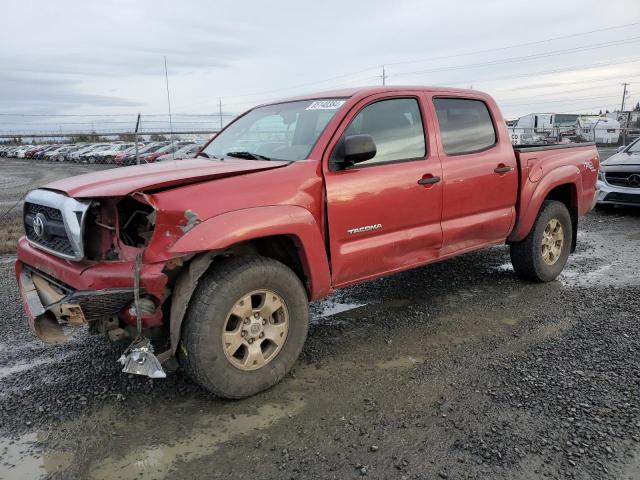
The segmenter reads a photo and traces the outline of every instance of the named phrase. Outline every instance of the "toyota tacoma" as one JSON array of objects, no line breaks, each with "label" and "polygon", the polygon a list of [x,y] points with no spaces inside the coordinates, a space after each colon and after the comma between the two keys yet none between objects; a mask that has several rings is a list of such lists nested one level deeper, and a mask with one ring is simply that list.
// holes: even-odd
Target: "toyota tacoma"
[{"label": "toyota tacoma", "polygon": [[500,244],[508,244],[515,273],[529,281],[550,282],[559,275],[576,246],[578,219],[589,211],[597,200],[598,153],[593,144],[512,146],[502,113],[489,95],[474,90],[422,87],[371,87],[306,95],[255,107],[231,122],[192,159],[102,171],[56,181],[29,193],[24,202],[25,235],[19,240],[15,269],[30,327],[42,340],[63,341],[77,326],[131,343],[121,358],[125,371],[161,378],[168,367],[177,365],[201,386],[225,398],[243,398],[274,385],[292,368],[303,347],[308,327],[308,304],[340,288]]}]

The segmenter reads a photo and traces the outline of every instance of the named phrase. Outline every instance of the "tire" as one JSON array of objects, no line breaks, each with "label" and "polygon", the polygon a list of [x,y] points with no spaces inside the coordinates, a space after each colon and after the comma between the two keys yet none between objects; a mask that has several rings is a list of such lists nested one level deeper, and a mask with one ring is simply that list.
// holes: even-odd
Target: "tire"
[{"label": "tire", "polygon": [[92,156],[88,157],[88,163],[93,164],[97,163],[96,162],[96,157]]},{"label": "tire", "polygon": [[[567,208],[563,203],[556,201],[544,201],[532,229],[528,236],[520,242],[511,244],[510,249],[511,261],[515,271],[521,278],[536,282],[549,282],[554,280],[562,271],[569,256],[573,239],[573,231],[571,217]],[[545,229],[559,223],[562,230],[562,242],[558,254],[554,255],[548,253],[545,261],[545,251],[550,253],[549,243],[553,243],[557,247],[557,236],[552,238],[548,236],[551,229],[545,233]],[[546,248],[543,244],[544,240],[547,244]]]},{"label": "tire", "polygon": [[[234,399],[248,397],[271,387],[280,381],[292,367],[299,356],[306,338],[308,327],[308,303],[306,291],[298,276],[285,265],[273,259],[256,256],[244,256],[224,260],[201,278],[191,300],[182,325],[181,343],[178,348],[178,359],[181,366],[190,378],[204,388],[220,397]],[[249,314],[251,324],[247,325],[246,315],[234,316],[233,311],[246,308],[242,301],[250,293],[262,290],[270,291],[273,299],[279,297],[284,307],[272,315],[260,314],[260,319]],[[281,326],[286,312],[288,329],[278,348],[268,338],[274,334],[266,329]],[[249,339],[243,334],[237,351],[233,344],[223,344],[223,334],[235,335],[246,328],[249,335],[265,335]],[[256,368],[249,353],[252,346],[260,349],[265,348],[266,354],[261,353],[259,358],[271,354],[267,363]],[[260,300],[258,295],[252,295],[249,313],[257,311]],[[254,323],[265,325],[262,333],[254,332]],[[239,351],[245,358],[236,357]],[[276,316],[281,323],[275,323]]]}]

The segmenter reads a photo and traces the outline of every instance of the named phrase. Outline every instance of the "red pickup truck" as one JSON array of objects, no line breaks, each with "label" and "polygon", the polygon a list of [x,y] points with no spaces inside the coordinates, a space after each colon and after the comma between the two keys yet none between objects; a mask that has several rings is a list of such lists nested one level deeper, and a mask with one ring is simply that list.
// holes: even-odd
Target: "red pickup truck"
[{"label": "red pickup truck", "polygon": [[307,335],[309,301],[319,299],[339,288],[499,244],[509,244],[514,270],[526,280],[544,282],[556,279],[576,245],[577,220],[595,205],[599,157],[593,144],[512,147],[500,110],[490,96],[474,90],[420,87],[375,87],[306,95],[252,108],[230,124],[201,150],[195,159],[117,169],[69,178],[30,192],[24,203],[25,236],[19,240],[16,273],[31,329],[44,340],[63,340],[70,326],[87,326],[93,332],[134,340],[121,359],[127,372],[164,377],[163,365],[178,365],[201,386],[225,398],[243,398],[276,384],[294,364]]}]

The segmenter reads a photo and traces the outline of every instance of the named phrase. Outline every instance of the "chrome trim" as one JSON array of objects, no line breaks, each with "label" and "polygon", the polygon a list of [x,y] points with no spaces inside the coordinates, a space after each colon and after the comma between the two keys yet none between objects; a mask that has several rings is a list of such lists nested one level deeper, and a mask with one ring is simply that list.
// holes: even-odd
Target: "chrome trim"
[{"label": "chrome trim", "polygon": [[[83,240],[82,236],[87,212],[91,204],[88,200],[82,201],[69,197],[61,193],[49,190],[41,189],[37,189],[28,193],[25,198],[25,202],[36,204],[58,209],[61,213],[67,237],[74,252],[73,256],[48,248],[28,238],[29,243],[35,247],[57,256],[68,259],[78,261],[82,260],[84,256]],[[77,213],[81,213],[79,221]]]}]

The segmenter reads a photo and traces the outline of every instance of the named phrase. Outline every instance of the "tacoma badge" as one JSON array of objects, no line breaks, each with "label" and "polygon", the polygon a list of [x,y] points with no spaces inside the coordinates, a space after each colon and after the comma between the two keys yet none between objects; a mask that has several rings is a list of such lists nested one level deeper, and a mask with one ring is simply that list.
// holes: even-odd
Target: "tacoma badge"
[{"label": "tacoma badge", "polygon": [[381,229],[382,228],[382,224],[376,224],[372,225],[369,225],[357,228],[347,230],[347,232],[351,235],[359,233]]}]

